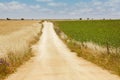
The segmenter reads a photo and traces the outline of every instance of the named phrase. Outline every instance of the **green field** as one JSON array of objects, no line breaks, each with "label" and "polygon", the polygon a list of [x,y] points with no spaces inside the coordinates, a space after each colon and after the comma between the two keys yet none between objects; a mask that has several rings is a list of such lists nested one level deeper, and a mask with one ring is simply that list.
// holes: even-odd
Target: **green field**
[{"label": "green field", "polygon": [[81,42],[89,42],[91,41],[100,45],[106,46],[108,44],[110,46],[116,47],[120,47],[120,20],[88,20],[88,21],[86,20],[84,21],[56,21],[57,24],[63,32],[73,39],[74,39]]},{"label": "green field", "polygon": [[[69,38],[74,39],[77,41],[84,42],[93,42],[101,46],[105,46],[107,51],[106,54],[104,54],[100,52],[102,54],[97,54],[93,49],[93,51],[89,51],[89,49],[84,46],[83,45],[81,49],[81,45],[77,44],[76,44],[73,42],[72,41],[68,42],[65,41],[65,42],[70,50],[77,53],[78,56],[83,58],[96,64],[102,67],[103,68],[108,70],[115,74],[119,75],[120,77],[120,56],[119,51],[117,51],[120,47],[120,20],[87,20],[71,21],[67,21],[63,20],[65,21],[55,21],[56,26],[59,26],[55,28],[57,34],[60,35],[61,31],[63,31]],[[113,49],[116,48],[116,50],[115,54],[111,54],[114,52],[110,52],[110,47],[111,45]]]}]

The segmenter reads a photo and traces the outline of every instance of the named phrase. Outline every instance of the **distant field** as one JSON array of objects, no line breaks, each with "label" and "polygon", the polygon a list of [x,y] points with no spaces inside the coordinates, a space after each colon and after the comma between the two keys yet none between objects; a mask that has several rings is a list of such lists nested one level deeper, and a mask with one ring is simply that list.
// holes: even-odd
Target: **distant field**
[{"label": "distant field", "polygon": [[11,21],[4,20],[0,20],[0,35],[7,34],[13,32],[17,30],[19,30],[23,28],[31,26],[31,24],[35,23],[36,22],[38,21],[26,20],[22,21],[18,20],[19,21],[15,20],[9,20]]},{"label": "distant field", "polygon": [[61,30],[65,32],[68,36],[78,41],[85,42],[89,42],[91,41],[100,45],[106,46],[106,44],[107,44],[114,47],[120,47],[120,20],[91,20],[87,21],[88,20],[84,21],[56,21],[57,25],[59,26]]}]

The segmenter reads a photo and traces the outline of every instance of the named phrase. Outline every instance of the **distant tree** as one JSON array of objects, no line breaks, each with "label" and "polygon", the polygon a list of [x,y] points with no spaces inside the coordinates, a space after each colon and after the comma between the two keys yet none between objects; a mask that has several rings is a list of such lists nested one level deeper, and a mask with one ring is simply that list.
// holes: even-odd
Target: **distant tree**
[{"label": "distant tree", "polygon": [[21,18],[21,20],[24,20],[24,18]]},{"label": "distant tree", "polygon": [[82,20],[82,18],[79,19]]},{"label": "distant tree", "polygon": [[102,19],[105,20],[105,18]]},{"label": "distant tree", "polygon": [[89,20],[89,18],[86,19]]},{"label": "distant tree", "polygon": [[6,18],[6,20],[12,20],[10,18]]}]

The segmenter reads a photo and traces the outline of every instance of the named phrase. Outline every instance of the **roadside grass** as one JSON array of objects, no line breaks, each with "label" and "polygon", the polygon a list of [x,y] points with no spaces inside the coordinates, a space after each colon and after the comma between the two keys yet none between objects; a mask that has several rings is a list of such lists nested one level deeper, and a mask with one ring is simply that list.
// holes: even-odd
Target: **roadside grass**
[{"label": "roadside grass", "polygon": [[120,54],[112,54],[102,53],[98,54],[99,52],[96,53],[94,50],[90,50],[90,49],[85,47],[72,42],[69,42],[65,41],[66,45],[67,43],[68,48],[70,48],[72,52],[76,52],[77,54],[77,56],[81,57],[98,65],[98,66],[102,66],[101,67],[108,70],[112,73],[116,74],[120,76]]},{"label": "roadside grass", "polygon": [[[3,25],[1,26],[0,24],[0,28],[3,28],[4,32],[0,32],[0,80],[1,80],[10,74],[14,72],[15,72],[16,68],[18,67],[26,61],[30,59],[33,55],[34,56],[32,53],[32,45],[36,43],[38,41],[41,34],[42,25],[38,23],[33,21],[32,23],[32,21],[27,23],[27,21],[23,22],[25,21],[18,21],[17,23],[21,23],[22,24],[17,24],[16,25],[16,21],[12,21],[12,23],[11,22],[11,21],[7,22],[4,23],[6,23],[4,27]],[[7,27],[8,27],[10,31],[8,33]],[[14,26],[14,28],[10,25],[7,24],[11,24]],[[36,23],[33,25],[31,24]],[[12,29],[12,27],[13,28],[13,32]],[[16,26],[16,29],[15,27]]]},{"label": "roadside grass", "polygon": [[[80,34],[73,33],[71,32],[69,33],[69,30],[74,32],[76,31],[72,31],[75,29],[72,29],[70,30],[71,27],[69,26],[74,26],[72,27],[75,28],[74,25],[70,25],[72,24],[70,22],[69,25],[67,26],[64,25],[65,26],[60,26],[63,25],[62,22],[61,23],[57,22],[53,22],[55,23],[55,27],[54,28],[59,37],[62,39],[65,44],[67,44],[68,48],[71,48],[69,49],[73,52],[76,52],[78,56],[83,58],[96,64],[104,69],[106,69],[110,71],[111,73],[116,74],[120,76],[120,55],[119,51],[118,53],[112,53],[108,54],[107,52],[102,53],[98,51],[93,50],[89,48],[85,45],[81,43],[81,44],[76,43],[79,42],[73,38],[75,37],[72,37],[68,35],[67,37],[62,37],[65,36],[66,36],[66,34],[72,34],[71,33],[73,34],[77,36],[77,35],[79,36]],[[64,28],[61,29],[60,27],[67,27],[65,28],[66,30],[64,30]],[[69,24],[68,23],[69,22],[65,23],[65,20],[64,23],[65,24]],[[70,21],[73,23],[75,22]],[[68,28],[68,32],[65,31],[67,31]],[[59,25],[60,23],[61,25]],[[84,25],[86,25],[85,23]],[[63,33],[67,33],[65,34]]]}]

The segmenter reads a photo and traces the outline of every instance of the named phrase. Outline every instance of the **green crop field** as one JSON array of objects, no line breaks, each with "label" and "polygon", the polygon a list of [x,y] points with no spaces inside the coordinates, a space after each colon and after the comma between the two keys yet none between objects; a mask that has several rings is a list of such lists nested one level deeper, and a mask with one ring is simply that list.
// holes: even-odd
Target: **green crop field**
[{"label": "green crop field", "polygon": [[[98,54],[93,50],[92,52],[88,50],[90,49],[85,48],[83,49],[84,45],[81,49],[80,45],[75,44],[70,42],[66,42],[67,45],[71,50],[72,51],[76,52],[78,56],[82,57],[87,60],[92,62],[106,69],[111,71],[116,74],[120,75],[120,53],[118,49],[120,48],[120,20],[85,20],[69,21],[71,20],[67,21],[63,20],[65,21],[56,21],[55,24],[59,27],[57,32],[57,26],[56,28],[56,32],[59,36],[60,31],[59,30],[63,31],[68,37],[77,40],[75,41],[86,42],[92,42],[98,44],[98,45],[106,47],[107,52],[104,52],[108,54]],[[110,50],[111,46],[114,50],[116,47],[116,53],[118,54],[112,54],[113,52],[110,52]]]},{"label": "green crop field", "polygon": [[56,21],[57,24],[63,32],[73,39],[74,39],[81,42],[87,42],[91,41],[100,45],[105,46],[106,46],[107,43],[110,46],[116,47],[120,47],[120,20],[87,20],[89,21],[85,20],[87,21]]}]

